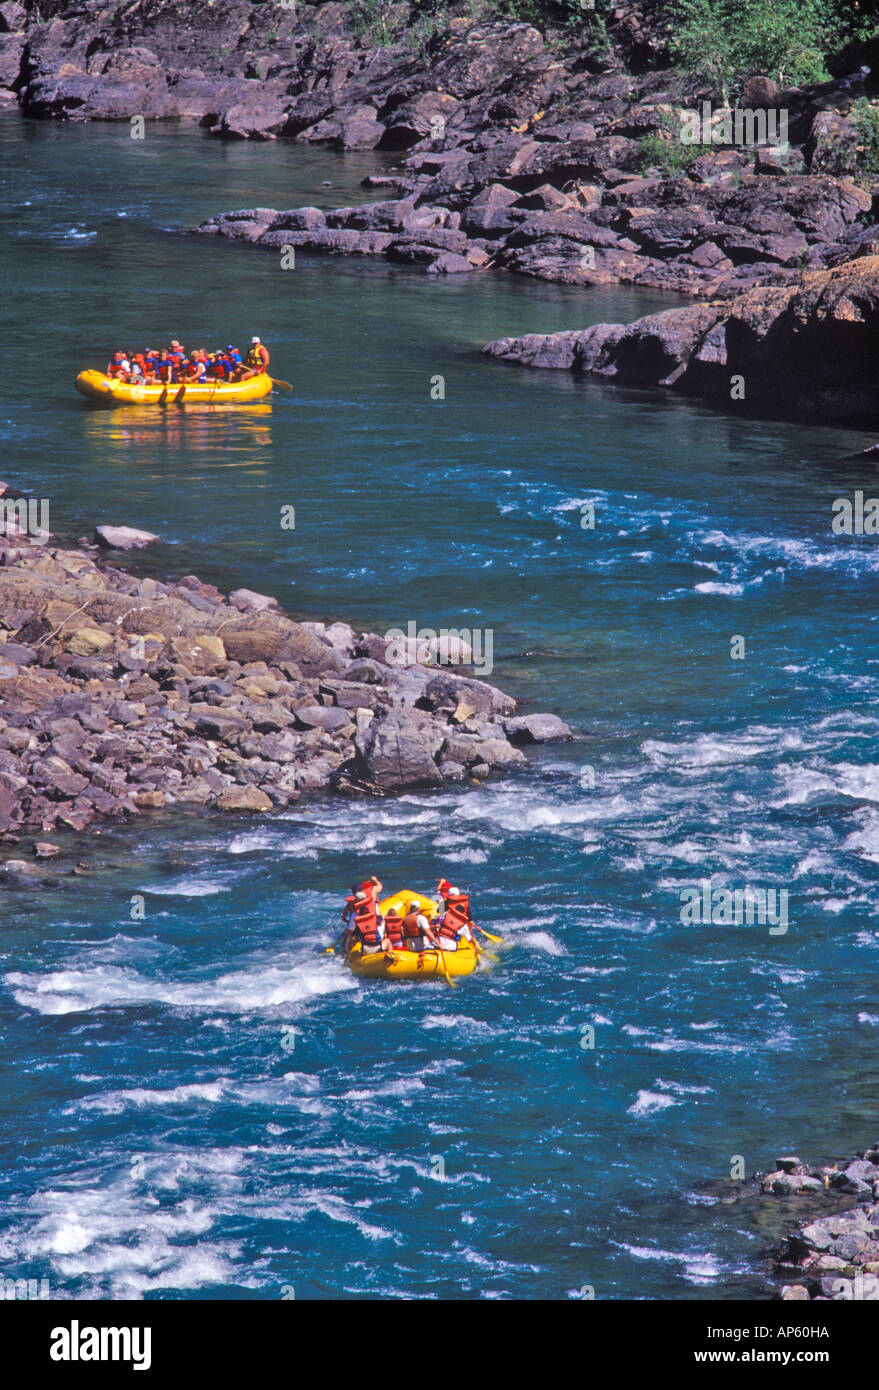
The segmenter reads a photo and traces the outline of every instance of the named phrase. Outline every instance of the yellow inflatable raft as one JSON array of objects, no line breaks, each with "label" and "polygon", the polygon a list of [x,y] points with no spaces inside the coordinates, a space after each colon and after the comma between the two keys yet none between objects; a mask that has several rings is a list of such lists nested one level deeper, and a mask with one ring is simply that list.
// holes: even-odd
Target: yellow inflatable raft
[{"label": "yellow inflatable raft", "polygon": [[246,403],[260,400],[271,392],[273,385],[272,378],[263,373],[239,382],[215,381],[164,385],[160,383],[137,384],[119,381],[95,370],[85,370],[77,376],[75,384],[78,391],[89,399],[105,405],[163,405],[191,403]]},{"label": "yellow inflatable raft", "polygon": [[[395,951],[391,960],[383,951],[363,955],[361,944],[356,942],[347,956],[347,964],[354,975],[367,979],[417,980],[444,976],[443,967],[438,950],[417,951]],[[378,906],[383,916],[395,905],[404,915],[412,902],[417,902],[420,909],[429,920],[435,921],[439,910],[434,900],[420,893],[403,890],[383,899]],[[478,953],[470,943],[459,941],[456,951],[444,951],[445,966],[450,977],[472,974],[478,963]]]}]

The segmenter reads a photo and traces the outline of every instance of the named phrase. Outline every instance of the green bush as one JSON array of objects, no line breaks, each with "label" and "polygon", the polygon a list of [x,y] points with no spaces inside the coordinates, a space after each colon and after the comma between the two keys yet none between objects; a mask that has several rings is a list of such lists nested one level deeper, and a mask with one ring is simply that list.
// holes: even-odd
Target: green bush
[{"label": "green bush", "polygon": [[684,173],[702,155],[714,149],[712,145],[697,143],[684,143],[680,137],[680,130],[672,113],[662,113],[660,119],[660,130],[640,138],[637,156],[637,166],[642,172],[655,167],[663,177],[674,177]]},{"label": "green bush", "polygon": [[376,47],[389,47],[400,41],[406,28],[406,18],[404,10],[397,0],[350,0],[350,18],[355,34]]},{"label": "green bush", "polygon": [[725,104],[750,75],[761,73],[784,85],[828,80],[823,58],[838,39],[841,24],[834,0],[673,0],[670,24],[670,43],[673,56],[689,70],[714,86]]}]

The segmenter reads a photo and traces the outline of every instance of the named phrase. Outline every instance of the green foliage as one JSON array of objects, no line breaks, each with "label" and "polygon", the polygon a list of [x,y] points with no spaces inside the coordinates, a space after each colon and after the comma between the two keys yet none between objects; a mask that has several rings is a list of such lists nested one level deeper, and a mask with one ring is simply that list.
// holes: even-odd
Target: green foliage
[{"label": "green foliage", "polygon": [[606,22],[613,16],[612,0],[495,0],[490,7],[510,17],[532,24],[543,32],[549,26],[564,27],[567,39],[582,43],[597,57],[605,57],[612,48]]},{"label": "green foliage", "polygon": [[665,114],[661,117],[661,129],[643,137],[639,142],[637,161],[639,170],[657,169],[662,177],[673,177],[683,174],[697,158],[714,148],[710,145],[683,143],[673,115]]},{"label": "green foliage", "polygon": [[879,102],[874,102],[865,97],[855,102],[851,114],[851,120],[858,137],[856,161],[858,167],[872,174],[879,173]]},{"label": "green foliage", "polygon": [[406,29],[405,38],[406,45],[426,66],[438,47],[450,34],[450,19],[445,0],[421,0],[413,9],[413,18]]},{"label": "green foliage", "polygon": [[752,75],[760,73],[787,85],[828,80],[823,58],[839,40],[841,29],[836,0],[674,0],[671,16],[671,47],[674,56],[688,69],[713,85],[724,101]]},{"label": "green foliage", "polygon": [[405,7],[401,6],[397,0],[350,0],[350,18],[355,34],[375,47],[390,47],[402,39],[406,26]]}]

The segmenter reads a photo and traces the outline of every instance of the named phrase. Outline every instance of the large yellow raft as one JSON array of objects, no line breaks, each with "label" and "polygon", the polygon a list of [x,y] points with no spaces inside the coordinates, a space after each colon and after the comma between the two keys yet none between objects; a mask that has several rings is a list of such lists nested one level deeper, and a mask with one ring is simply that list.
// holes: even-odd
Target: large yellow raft
[{"label": "large yellow raft", "polygon": [[163,405],[191,403],[211,404],[246,403],[260,400],[271,392],[273,384],[271,376],[263,373],[239,382],[216,381],[178,384],[147,383],[139,384],[120,381],[91,368],[80,373],[75,380],[76,389],[89,399],[105,405]]},{"label": "large yellow raft", "polygon": [[[418,980],[444,976],[443,967],[438,950],[428,950],[419,952],[396,951],[392,961],[381,951],[364,956],[359,942],[354,944],[347,957],[347,963],[353,974],[366,979]],[[438,915],[437,905],[434,900],[420,893],[403,890],[382,900],[379,905],[379,912],[384,915],[395,905],[404,915],[411,903],[417,902],[420,909],[429,920],[435,921]],[[444,951],[445,966],[449,976],[463,976],[472,973],[478,964],[478,952],[467,942],[458,941],[457,951]]]}]

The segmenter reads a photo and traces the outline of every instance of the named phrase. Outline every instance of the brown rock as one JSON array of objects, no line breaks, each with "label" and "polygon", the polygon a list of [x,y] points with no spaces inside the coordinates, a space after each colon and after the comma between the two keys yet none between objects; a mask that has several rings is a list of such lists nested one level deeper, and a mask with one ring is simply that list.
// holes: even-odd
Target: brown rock
[{"label": "brown rock", "polygon": [[219,810],[228,811],[237,811],[264,812],[272,809],[273,805],[271,798],[258,788],[252,786],[240,787],[230,787],[218,796],[215,804]]}]

